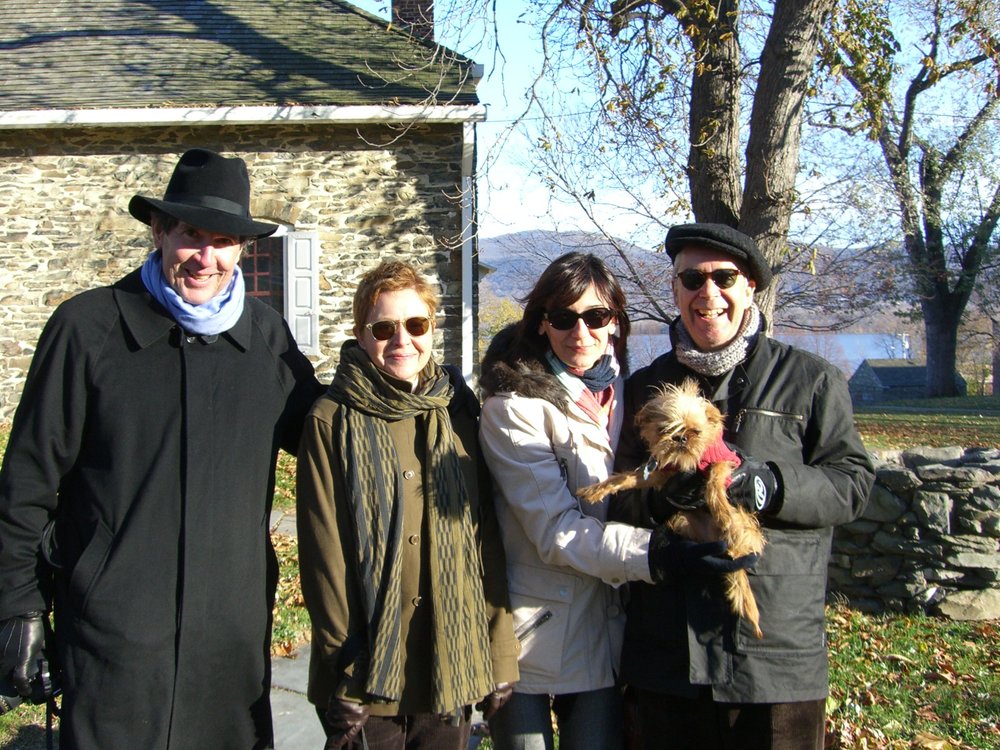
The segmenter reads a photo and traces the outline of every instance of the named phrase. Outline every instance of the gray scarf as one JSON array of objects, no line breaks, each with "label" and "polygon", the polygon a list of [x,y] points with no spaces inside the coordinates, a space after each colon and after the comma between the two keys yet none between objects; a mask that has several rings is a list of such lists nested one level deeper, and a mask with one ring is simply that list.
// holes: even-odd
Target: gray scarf
[{"label": "gray scarf", "polygon": [[759,308],[753,303],[746,311],[741,325],[735,337],[730,343],[720,350],[705,352],[698,349],[681,319],[677,321],[677,339],[675,350],[678,361],[690,369],[702,375],[712,377],[728,372],[746,359],[747,353],[759,334],[761,319]]}]

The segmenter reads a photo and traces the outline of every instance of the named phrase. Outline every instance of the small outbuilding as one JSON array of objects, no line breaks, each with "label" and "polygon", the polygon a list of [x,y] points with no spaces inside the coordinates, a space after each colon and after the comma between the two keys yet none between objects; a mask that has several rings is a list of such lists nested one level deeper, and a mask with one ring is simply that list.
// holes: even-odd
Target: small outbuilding
[{"label": "small outbuilding", "polygon": [[[927,372],[925,362],[912,359],[864,359],[849,380],[849,388],[852,400],[855,405],[875,403],[905,399],[925,398],[927,394]],[[966,392],[966,382],[956,371],[955,376],[957,391],[963,396]]]}]

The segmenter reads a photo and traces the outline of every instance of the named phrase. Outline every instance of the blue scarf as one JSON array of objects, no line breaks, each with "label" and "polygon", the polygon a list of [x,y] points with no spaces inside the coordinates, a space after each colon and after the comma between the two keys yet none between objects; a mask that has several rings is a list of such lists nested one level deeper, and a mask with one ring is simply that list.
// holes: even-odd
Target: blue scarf
[{"label": "blue scarf", "polygon": [[609,340],[607,349],[594,365],[581,375],[575,375],[554,353],[551,349],[546,352],[546,361],[558,382],[567,392],[571,400],[587,413],[596,423],[606,429],[610,423],[611,409],[614,403],[614,392],[611,386],[620,373],[620,366],[614,353],[613,340]]},{"label": "blue scarf", "polygon": [[551,370],[561,382],[572,382],[566,378],[577,378],[589,390],[594,393],[599,393],[609,386],[618,376],[620,372],[620,367],[615,354],[613,343],[613,339],[610,339],[606,350],[600,357],[595,364],[581,375],[576,375],[559,359],[550,348],[546,353],[546,359]]},{"label": "blue scarf", "polygon": [[141,276],[146,289],[168,312],[187,333],[201,335],[218,335],[232,328],[240,318],[244,309],[245,286],[242,274],[238,265],[234,267],[233,277],[227,289],[202,305],[193,305],[184,300],[168,283],[162,272],[161,251],[155,250],[148,255],[141,269]]}]

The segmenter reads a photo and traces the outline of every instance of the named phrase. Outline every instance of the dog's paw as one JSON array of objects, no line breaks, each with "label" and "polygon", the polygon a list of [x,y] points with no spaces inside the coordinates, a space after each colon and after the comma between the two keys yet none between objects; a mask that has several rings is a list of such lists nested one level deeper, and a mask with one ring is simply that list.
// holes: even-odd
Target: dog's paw
[{"label": "dog's paw", "polygon": [[589,503],[597,503],[604,499],[609,493],[608,489],[601,483],[596,483],[577,490],[576,495],[579,500]]}]

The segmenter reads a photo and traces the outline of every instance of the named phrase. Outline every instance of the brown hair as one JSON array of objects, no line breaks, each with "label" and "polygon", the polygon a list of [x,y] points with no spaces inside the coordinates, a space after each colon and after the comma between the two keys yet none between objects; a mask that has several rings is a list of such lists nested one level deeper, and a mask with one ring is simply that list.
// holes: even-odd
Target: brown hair
[{"label": "brown hair", "polygon": [[[164,233],[167,234],[174,230],[181,222],[181,220],[156,208],[150,208],[149,213],[150,220],[149,224],[152,228],[155,225]],[[242,251],[249,242],[256,238],[239,235],[237,238]]]},{"label": "brown hair", "polygon": [[549,311],[570,306],[580,298],[591,284],[613,312],[617,321],[617,334],[614,341],[615,353],[623,369],[627,367],[627,341],[630,330],[630,322],[625,308],[627,299],[616,277],[600,258],[592,254],[569,252],[551,262],[541,275],[530,292],[522,300],[525,306],[522,318],[517,327],[516,344],[521,351],[527,351],[540,359],[548,348],[548,339],[538,332],[545,313]]}]

